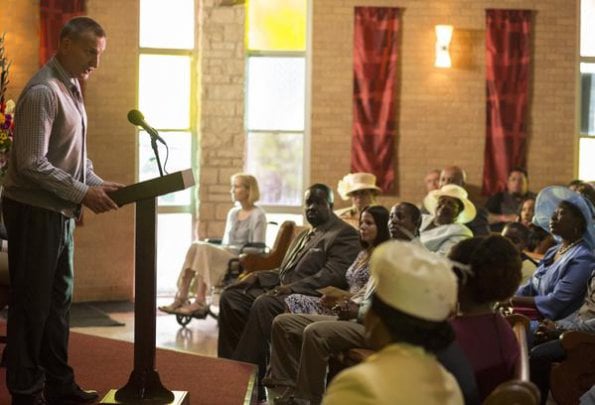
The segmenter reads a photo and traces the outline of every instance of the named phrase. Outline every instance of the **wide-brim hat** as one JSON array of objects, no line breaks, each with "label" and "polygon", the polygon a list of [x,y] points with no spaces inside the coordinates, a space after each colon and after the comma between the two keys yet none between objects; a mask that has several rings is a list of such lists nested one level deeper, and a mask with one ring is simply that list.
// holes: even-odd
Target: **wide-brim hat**
[{"label": "wide-brim hat", "polygon": [[443,257],[427,250],[420,244],[393,240],[384,243],[375,248],[370,260],[370,269],[376,283],[375,295],[389,306],[409,315],[429,321],[445,321],[455,309],[457,301],[457,281],[450,261]]},{"label": "wide-brim hat", "polygon": [[373,190],[379,192],[383,191],[376,184],[376,177],[374,174],[362,172],[346,174],[338,183],[337,189],[339,194],[343,200],[348,200],[350,193],[361,190]]},{"label": "wide-brim hat", "polygon": [[562,201],[566,201],[577,207],[581,211],[586,222],[586,230],[582,237],[591,248],[595,248],[595,223],[594,221],[595,209],[589,201],[579,193],[575,192],[564,186],[550,186],[541,190],[537,196],[535,204],[535,213],[532,222],[550,233],[549,225],[550,220],[554,212]]},{"label": "wide-brim hat", "polygon": [[474,204],[469,200],[467,191],[463,188],[454,184],[448,184],[437,190],[433,190],[428,193],[424,199],[424,205],[430,213],[430,214],[435,215],[438,201],[441,196],[446,196],[458,199],[463,205],[463,209],[454,222],[464,224],[472,221],[476,215],[476,209]]}]

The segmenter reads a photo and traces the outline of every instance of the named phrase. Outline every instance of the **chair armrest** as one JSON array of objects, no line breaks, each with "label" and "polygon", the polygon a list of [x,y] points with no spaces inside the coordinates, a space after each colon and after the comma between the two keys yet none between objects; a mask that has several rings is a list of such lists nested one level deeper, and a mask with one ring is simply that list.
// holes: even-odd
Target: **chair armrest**
[{"label": "chair armrest", "polygon": [[499,384],[488,396],[484,401],[482,405],[508,405],[512,404],[535,405],[540,404],[540,393],[537,387],[532,383],[528,381],[515,380],[511,380]]},{"label": "chair armrest", "polygon": [[565,351],[570,351],[582,345],[592,345],[592,348],[595,349],[595,334],[588,333],[579,331],[567,331],[562,334],[560,338]]},{"label": "chair armrest", "polygon": [[357,364],[364,361],[370,356],[375,353],[373,350],[362,348],[354,348],[347,350],[344,354],[345,359],[353,363],[351,364]]},{"label": "chair armrest", "polygon": [[253,254],[264,254],[266,251],[267,247],[265,242],[248,242],[242,246],[240,250],[240,254],[244,253]]},{"label": "chair armrest", "polygon": [[529,307],[516,306],[512,307],[512,309],[513,313],[516,314],[522,315],[532,320],[539,320],[543,319],[543,315],[535,308]]},{"label": "chair armrest", "polygon": [[271,270],[279,267],[280,264],[283,257],[278,257],[281,255],[272,253],[267,255],[256,254],[250,253],[240,254],[239,260],[242,267],[244,273],[250,273],[255,271],[264,270]]}]

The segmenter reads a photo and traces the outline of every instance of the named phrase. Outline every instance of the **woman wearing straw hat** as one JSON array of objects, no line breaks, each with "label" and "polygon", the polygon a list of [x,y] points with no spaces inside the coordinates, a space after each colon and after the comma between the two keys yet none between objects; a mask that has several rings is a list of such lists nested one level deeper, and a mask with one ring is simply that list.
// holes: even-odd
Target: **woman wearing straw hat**
[{"label": "woman wearing straw hat", "polygon": [[428,208],[430,215],[424,215],[420,231],[420,240],[425,247],[429,250],[443,255],[447,255],[452,247],[460,241],[474,236],[472,231],[463,224],[470,222],[475,218],[476,212],[475,206],[468,198],[467,192],[462,187],[452,184],[443,185],[439,190],[434,190],[427,195],[424,200],[424,206]]},{"label": "woman wearing straw hat", "polygon": [[353,206],[335,211],[337,216],[357,229],[359,229],[359,221],[361,213],[365,207],[372,205],[377,205],[376,198],[381,190],[376,184],[376,176],[370,173],[360,172],[347,174],[343,179],[339,181],[337,188],[339,194],[343,200],[351,200]]},{"label": "woman wearing straw hat", "polygon": [[544,189],[538,194],[536,201],[534,223],[553,234],[558,243],[547,251],[531,279],[519,288],[516,294],[510,301],[511,306],[535,308],[540,316],[556,321],[577,311],[583,302],[589,278],[595,265],[595,257],[592,250],[595,245],[595,224],[593,216],[595,212],[593,205],[580,194],[562,186],[552,186]]}]

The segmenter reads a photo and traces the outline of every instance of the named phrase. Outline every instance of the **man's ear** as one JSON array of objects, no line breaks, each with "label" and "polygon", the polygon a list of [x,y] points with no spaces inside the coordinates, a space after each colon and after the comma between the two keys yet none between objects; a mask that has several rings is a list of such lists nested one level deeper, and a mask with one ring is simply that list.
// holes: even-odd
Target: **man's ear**
[{"label": "man's ear", "polygon": [[73,42],[72,38],[66,37],[62,39],[61,39],[58,47],[59,51],[66,52],[67,52],[71,49]]}]

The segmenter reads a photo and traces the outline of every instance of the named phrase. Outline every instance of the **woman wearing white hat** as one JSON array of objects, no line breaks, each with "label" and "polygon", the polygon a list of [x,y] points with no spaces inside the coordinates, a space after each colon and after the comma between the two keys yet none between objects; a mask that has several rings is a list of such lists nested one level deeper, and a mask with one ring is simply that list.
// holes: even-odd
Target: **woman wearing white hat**
[{"label": "woman wearing white hat", "polygon": [[343,200],[351,200],[353,206],[335,211],[337,216],[357,229],[359,229],[359,220],[361,213],[366,206],[377,205],[376,198],[381,190],[376,184],[376,176],[370,173],[360,172],[347,174],[343,179],[339,181],[337,188],[339,194]]},{"label": "woman wearing white hat", "polygon": [[453,184],[447,184],[440,188],[429,193],[424,200],[424,204],[428,209],[431,215],[424,215],[420,231],[420,240],[425,247],[429,250],[443,255],[447,255],[452,247],[457,243],[468,238],[473,237],[473,233],[467,226],[462,225],[473,220],[476,215],[476,208],[468,198],[467,192],[461,187]]}]

